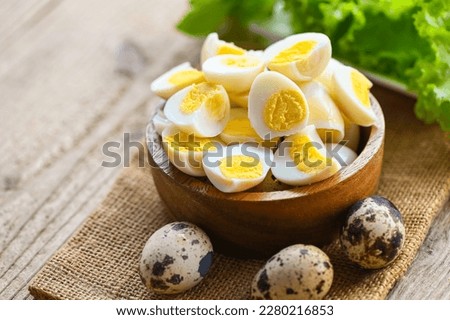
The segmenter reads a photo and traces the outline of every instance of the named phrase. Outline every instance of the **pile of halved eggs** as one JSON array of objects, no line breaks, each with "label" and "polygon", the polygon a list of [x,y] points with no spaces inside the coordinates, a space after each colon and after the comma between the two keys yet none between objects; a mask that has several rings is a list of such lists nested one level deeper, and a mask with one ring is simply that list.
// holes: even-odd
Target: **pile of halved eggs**
[{"label": "pile of halved eggs", "polygon": [[156,130],[161,136],[164,148],[171,163],[184,173],[194,176],[206,176],[216,188],[224,192],[237,192],[249,189],[262,182],[270,169],[277,181],[294,186],[306,185],[328,178],[356,159],[359,140],[359,126],[372,126],[377,118],[371,106],[369,89],[373,85],[362,73],[331,58],[332,47],[328,37],[320,33],[303,33],[290,36],[271,45],[263,51],[247,51],[233,44],[219,39],[215,32],[206,38],[201,51],[201,70],[197,70],[187,62],[176,66],[153,81],[151,88],[154,93],[167,100],[163,110],[152,119]]}]

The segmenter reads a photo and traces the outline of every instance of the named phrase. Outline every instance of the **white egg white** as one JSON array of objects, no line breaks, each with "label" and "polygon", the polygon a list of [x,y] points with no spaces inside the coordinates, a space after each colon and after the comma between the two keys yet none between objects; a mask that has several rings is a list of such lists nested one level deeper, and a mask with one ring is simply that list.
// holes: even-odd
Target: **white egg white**
[{"label": "white egg white", "polygon": [[204,42],[201,50],[200,59],[201,65],[208,59],[217,55],[226,53],[227,54],[245,54],[247,51],[237,46],[233,43],[220,40],[217,33],[210,33],[206,38]]},{"label": "white egg white", "polygon": [[[218,139],[210,139],[211,143],[210,148],[205,147],[205,149],[201,151],[190,150],[188,151],[180,151],[176,146],[169,142],[168,143],[167,137],[173,136],[179,134],[180,130],[174,125],[172,125],[167,127],[163,130],[162,135],[163,147],[168,157],[171,164],[181,171],[191,176],[205,176],[205,173],[202,162],[204,154],[209,150],[215,149],[220,149],[223,147]],[[192,135],[189,139],[195,142],[196,141],[196,137]],[[181,142],[186,142],[186,140],[177,140]]]},{"label": "white egg white", "polygon": [[[258,75],[252,85],[250,90],[248,104],[248,116],[253,127],[261,138],[267,140],[277,137],[289,135],[297,132],[307,124],[309,116],[309,108],[305,97],[298,85],[285,76],[277,72],[267,71]],[[290,129],[277,131],[269,127],[266,123],[264,117],[264,112],[267,103],[271,96],[278,93],[283,90],[292,90],[296,92],[301,96],[305,103],[305,115],[302,121],[291,127]]]},{"label": "white egg white", "polygon": [[186,113],[182,111],[180,107],[182,104],[185,98],[194,87],[190,86],[181,90],[169,98],[165,105],[164,112],[165,116],[179,128],[187,133],[191,133],[199,137],[213,137],[218,135],[223,130],[229,119],[230,105],[228,96],[223,86],[217,85],[217,89],[222,97],[224,112],[223,118],[219,119],[212,117],[203,101],[197,109],[191,113]]},{"label": "white egg white", "polygon": [[151,91],[162,98],[167,99],[174,94],[188,85],[190,85],[193,83],[188,83],[184,86],[180,86],[172,83],[169,80],[173,75],[181,71],[196,70],[198,69],[193,68],[189,62],[185,62],[171,69],[160,76],[151,83]]},{"label": "white egg white", "polygon": [[324,71],[317,77],[314,80],[320,83],[325,86],[331,96],[335,95],[334,94],[334,87],[333,76],[335,72],[339,72],[339,69],[344,66],[342,63],[335,59],[331,58]]},{"label": "white egg white", "polygon": [[[329,163],[323,169],[310,172],[306,172],[297,167],[290,153],[293,142],[296,137],[300,135],[308,137],[312,144],[308,148],[315,148],[322,156],[326,158],[326,150],[324,145],[317,133],[315,128],[312,124],[303,129],[297,134],[287,137],[279,146],[274,155],[274,163],[272,167],[272,174],[280,181],[286,184],[296,186],[306,185],[326,179],[330,177],[340,170],[341,167],[335,159],[331,158]],[[310,165],[314,165],[313,160]]]},{"label": "white egg white", "polygon": [[[325,87],[318,82],[312,81],[299,86],[307,99],[310,113],[309,116],[308,124],[315,126],[317,130],[322,130],[322,132],[328,131],[332,142],[338,143],[343,139],[345,132],[344,121],[338,108],[333,101]],[[323,135],[319,134],[325,143],[325,132]]]},{"label": "white egg white", "polygon": [[[213,151],[206,153],[203,159],[203,167],[208,178],[213,185],[222,192],[229,193],[247,190],[259,184],[263,181],[271,167],[273,156],[272,152],[270,149],[258,146],[255,144],[243,143],[245,144],[236,144],[227,146],[222,149],[221,152]],[[253,178],[231,178],[226,176],[221,170],[220,165],[223,161],[227,161],[228,157],[232,157],[235,156],[248,156],[260,162],[262,166],[262,172],[260,176]],[[242,166],[249,166],[254,165],[253,160],[249,162],[242,163]]]},{"label": "white egg white", "polygon": [[357,158],[357,154],[353,150],[346,146],[341,144],[330,143],[326,143],[325,145],[327,152],[327,156],[330,157],[334,158],[341,166],[343,168],[349,165]]},{"label": "white egg white", "polygon": [[264,50],[247,50],[246,54],[251,56],[255,56],[256,57],[264,60]]},{"label": "white egg white", "polygon": [[[292,35],[269,46],[265,51],[265,55],[266,63],[269,69],[275,71],[282,73],[294,81],[309,81],[320,75],[326,67],[330,60],[332,51],[330,39],[325,34],[319,33],[303,33]],[[282,64],[274,64],[273,61],[280,53],[291,48],[297,44],[306,41],[312,41],[316,42],[311,51],[297,60],[290,61]]]},{"label": "white egg white", "polygon": [[[365,106],[358,98],[353,88],[352,80],[351,76],[352,72],[360,72],[351,67],[346,66],[340,68],[339,71],[333,74],[333,80],[334,92],[333,96],[341,112],[352,122],[361,126],[370,126],[374,124],[376,120],[376,117],[371,105]],[[372,85],[368,79],[366,79],[370,84],[370,88]]]},{"label": "white egg white", "polygon": [[[248,91],[257,75],[263,71],[264,67],[264,61],[261,59],[253,56],[243,55],[235,55],[228,54],[224,55],[220,55],[209,58],[202,64],[202,69],[208,82],[222,85],[228,92],[243,92]],[[238,66],[238,63],[246,64],[248,65]]]},{"label": "white egg white", "polygon": [[157,112],[152,119],[153,124],[156,132],[161,136],[164,129],[172,124],[172,122],[167,119],[163,112],[164,111],[158,110]]}]

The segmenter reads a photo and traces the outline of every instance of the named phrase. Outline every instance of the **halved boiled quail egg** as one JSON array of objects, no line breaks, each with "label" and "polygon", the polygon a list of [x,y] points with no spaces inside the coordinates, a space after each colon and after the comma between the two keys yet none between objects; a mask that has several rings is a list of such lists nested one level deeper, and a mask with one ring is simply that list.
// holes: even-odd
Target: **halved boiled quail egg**
[{"label": "halved boiled quail egg", "polygon": [[340,109],[350,121],[362,126],[370,126],[374,124],[376,120],[375,113],[371,107],[370,96],[370,88],[372,87],[372,83],[361,73],[357,70],[351,67],[343,67],[333,74],[334,97]]},{"label": "halved boiled quail egg", "polygon": [[173,68],[162,75],[153,81],[151,85],[151,91],[159,96],[164,99],[167,99],[175,93],[180,90],[192,84],[206,81],[202,72],[192,67],[189,62],[185,62]]},{"label": "halved boiled quail egg", "polygon": [[213,83],[220,84],[229,92],[243,92],[248,91],[257,75],[263,71],[264,67],[264,61],[261,59],[253,56],[243,55],[221,55],[212,57],[205,61],[202,66],[202,69],[208,82]]},{"label": "halved boiled quail egg", "polygon": [[217,33],[210,33],[206,38],[203,44],[201,51],[201,65],[208,59],[214,56],[226,54],[242,55],[246,54],[246,50],[243,49],[237,46],[233,43],[220,40]]},{"label": "halved boiled quail egg", "polygon": [[332,52],[330,39],[324,34],[320,33],[303,33],[290,36],[271,45],[265,51],[266,62],[269,69],[283,74],[295,81],[309,81],[320,75],[326,67],[331,57]]},{"label": "halved boiled quail egg", "polygon": [[280,181],[287,184],[296,186],[309,184],[326,179],[339,171],[341,167],[335,159],[327,157],[325,147],[315,129],[314,125],[309,125],[296,134],[290,136],[283,141],[279,146],[274,156],[274,164],[272,168],[273,175]]},{"label": "halved boiled quail egg", "polygon": [[345,65],[335,59],[331,58],[325,69],[319,76],[315,78],[315,80],[325,86],[331,96],[333,96],[334,90],[334,85],[333,76],[335,72],[339,72],[339,69]]},{"label": "halved boiled quail egg", "polygon": [[262,141],[262,140],[252,127],[249,118],[248,120],[247,110],[242,108],[231,108],[230,113],[230,118],[227,124],[222,132],[221,131],[220,137],[225,143],[229,144],[239,142],[237,143],[252,142],[258,142]]},{"label": "halved boiled quail egg", "polygon": [[316,81],[313,81],[300,86],[301,89],[307,100],[310,112],[308,123],[314,125],[323,142],[331,142],[338,143],[344,138],[344,121],[338,109],[325,87]]},{"label": "halved boiled quail egg", "polygon": [[230,113],[230,118],[227,124],[224,129],[220,135],[221,140],[227,144],[251,142],[261,143],[262,146],[269,147],[275,147],[279,138],[276,138],[268,141],[264,141],[255,131],[251,125],[250,121],[248,118],[247,110],[242,108],[231,108]]},{"label": "halved boiled quail egg", "polygon": [[163,130],[162,137],[163,146],[171,163],[182,172],[192,176],[205,176],[205,174],[202,163],[203,156],[209,151],[215,151],[222,148],[222,144],[217,139],[211,138],[201,138],[197,137],[192,134],[188,134],[180,130],[176,126],[172,125]]},{"label": "halved boiled quail egg", "polygon": [[214,186],[221,191],[227,193],[244,191],[257,185],[263,181],[269,171],[273,157],[272,153],[269,148],[258,147],[252,144],[237,144],[224,147],[220,152],[210,151],[203,157],[203,165],[206,175]]},{"label": "halved boiled quail egg", "polygon": [[230,103],[225,89],[220,85],[215,85],[204,82],[192,85],[174,94],[167,102],[164,109],[164,115],[184,132],[194,134],[199,137],[213,137],[219,134],[224,128],[229,118]]},{"label": "halved boiled quail egg", "polygon": [[295,133],[301,129],[307,124],[309,115],[309,109],[307,101],[304,95],[298,86],[291,80],[278,72],[268,71],[262,73],[257,76],[251,87],[249,95],[248,116],[253,127],[260,137],[266,140]]}]

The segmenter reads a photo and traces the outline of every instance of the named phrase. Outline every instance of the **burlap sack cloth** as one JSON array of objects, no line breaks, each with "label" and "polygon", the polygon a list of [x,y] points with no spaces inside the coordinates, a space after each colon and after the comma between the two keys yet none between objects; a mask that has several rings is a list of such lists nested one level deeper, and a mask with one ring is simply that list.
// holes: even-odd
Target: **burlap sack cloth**
[{"label": "burlap sack cloth", "polygon": [[[87,220],[81,228],[50,260],[31,283],[30,292],[36,298],[55,299],[247,299],[252,278],[265,261],[241,260],[217,254],[209,274],[199,285],[184,294],[166,297],[149,293],[142,284],[137,271],[140,252],[148,237],[157,229],[170,221],[165,207],[158,196],[148,168],[138,168],[136,158],[132,166],[123,170],[109,194],[103,202]],[[403,214],[407,234],[404,249],[396,261],[386,268],[376,271],[365,271],[351,264],[343,255],[337,242],[323,248],[330,256],[335,269],[335,280],[327,298],[334,299],[383,299],[396,282],[405,272],[413,260],[419,247],[423,241],[434,217],[442,208],[449,196],[450,182],[450,155],[447,137],[435,126],[425,126],[413,116],[412,100],[377,88],[374,93],[383,107],[386,120],[386,139],[384,165],[378,193],[391,199]]]}]

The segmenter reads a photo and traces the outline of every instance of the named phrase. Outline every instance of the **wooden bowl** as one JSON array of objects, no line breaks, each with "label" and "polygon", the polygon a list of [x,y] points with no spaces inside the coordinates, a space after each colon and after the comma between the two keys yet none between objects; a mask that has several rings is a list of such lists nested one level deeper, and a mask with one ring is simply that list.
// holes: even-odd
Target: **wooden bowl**
[{"label": "wooden bowl", "polygon": [[352,163],[330,178],[308,186],[296,187],[287,186],[275,180],[270,172],[262,184],[244,192],[226,194],[218,190],[205,178],[192,177],[181,172],[170,163],[162,146],[161,139],[155,131],[151,121],[147,128],[146,136],[152,175],[159,194],[176,220],[191,222],[203,228],[212,239],[215,249],[236,256],[266,257],[289,245],[297,243],[323,245],[332,241],[338,232],[347,208],[355,202],[374,193],[379,180],[382,164],[384,137],[384,118],[379,103],[371,95],[371,103],[377,117],[376,125],[368,128],[361,128],[361,135],[358,158]]}]

